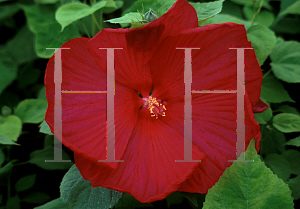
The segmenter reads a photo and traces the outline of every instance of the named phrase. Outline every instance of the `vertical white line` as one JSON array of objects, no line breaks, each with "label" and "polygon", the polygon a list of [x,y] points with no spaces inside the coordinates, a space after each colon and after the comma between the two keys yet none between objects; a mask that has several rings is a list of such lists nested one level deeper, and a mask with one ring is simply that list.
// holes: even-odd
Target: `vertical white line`
[{"label": "vertical white line", "polygon": [[114,106],[115,86],[115,80],[114,59],[114,49],[123,49],[121,48],[98,48],[101,49],[107,49],[107,159],[105,160],[98,160],[98,162],[123,162],[123,160],[115,160],[115,134],[114,113]]},{"label": "vertical white line", "polygon": [[115,137],[114,108],[115,85],[115,81],[114,60],[114,49],[107,49],[107,161],[111,161],[115,160],[115,149],[114,145],[115,141]]},{"label": "vertical white line", "polygon": [[185,49],[185,60],[184,67],[185,65],[184,73],[185,93],[184,97],[185,102],[184,109],[184,159],[187,160],[192,160],[192,152],[188,150],[192,150],[192,147],[189,148],[188,146],[192,146],[192,113],[191,94],[192,74],[192,57],[191,49]]},{"label": "vertical white line", "polygon": [[254,49],[252,48],[228,48],[231,49],[236,49],[237,51],[237,111],[236,109],[237,115],[236,121],[237,123],[237,127],[236,132],[237,136],[236,151],[236,159],[240,156],[241,156],[240,160],[229,160],[229,162],[235,161],[242,162],[254,162],[250,160],[245,160],[245,154],[244,156],[245,148],[245,111],[244,107],[245,91],[245,67],[244,50],[247,49]]},{"label": "vertical white line", "polygon": [[184,55],[185,53],[184,59],[185,63],[184,64],[184,77],[185,89],[184,102],[185,100],[184,109],[184,160],[175,160],[175,162],[201,162],[201,160],[193,160],[192,157],[192,106],[191,102],[192,100],[191,96],[192,90],[191,92],[192,76],[192,54],[191,50],[194,49],[201,49],[199,48],[175,48],[178,49],[183,49],[185,50]]},{"label": "vertical white line", "polygon": [[62,136],[62,106],[61,102],[62,98],[61,88],[62,80],[62,66],[61,53],[61,49],[70,49],[68,48],[46,48],[49,49],[55,49],[55,53],[54,62],[55,62],[54,67],[54,78],[55,88],[54,109],[54,156],[54,160],[45,160],[45,162],[71,162],[71,160],[62,160],[62,143],[61,143],[63,139]]}]

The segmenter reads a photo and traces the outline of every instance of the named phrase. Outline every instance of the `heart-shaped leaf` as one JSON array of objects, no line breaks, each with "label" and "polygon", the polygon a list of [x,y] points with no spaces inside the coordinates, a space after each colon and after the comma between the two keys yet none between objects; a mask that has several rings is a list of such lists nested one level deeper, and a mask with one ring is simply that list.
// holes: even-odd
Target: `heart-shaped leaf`
[{"label": "heart-shaped leaf", "polygon": [[92,14],[96,11],[104,7],[107,3],[106,1],[101,1],[99,2],[98,2],[92,6],[90,6],[86,4],[78,2],[74,3],[67,4],[60,7],[58,9],[55,16],[56,20],[59,22],[62,27],[62,32],[64,28],[69,25],[73,22],[80,19]]},{"label": "heart-shaped leaf", "polygon": [[12,115],[5,117],[0,116],[0,133],[7,137],[7,138],[16,142],[21,133],[22,129],[22,122],[20,118],[16,116]]}]

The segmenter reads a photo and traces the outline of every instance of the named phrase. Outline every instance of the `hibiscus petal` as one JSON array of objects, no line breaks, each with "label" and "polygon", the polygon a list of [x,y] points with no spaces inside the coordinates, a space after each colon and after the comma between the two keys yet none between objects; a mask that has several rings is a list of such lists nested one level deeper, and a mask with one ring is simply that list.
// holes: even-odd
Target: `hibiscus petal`
[{"label": "hibiscus petal", "polygon": [[[181,121],[183,121],[184,93],[184,51],[176,48],[190,47],[202,49],[192,50],[192,90],[237,90],[236,51],[228,48],[251,47],[251,44],[247,40],[246,31],[242,25],[231,23],[226,24],[212,25],[195,29],[186,30],[181,33],[165,39],[151,61],[151,72],[154,87],[153,96],[165,101],[168,103],[166,112],[166,116],[159,119],[183,135],[183,127]],[[186,182],[180,187],[180,191],[206,193],[208,189],[212,187],[222,174],[226,168],[232,164],[227,161],[235,159],[236,155],[236,130],[237,126],[236,121],[236,94],[200,94],[192,93],[193,139],[193,143],[198,146],[200,150],[208,155],[201,165]],[[259,151],[259,142],[260,136],[259,125],[254,119],[252,111],[252,106],[259,99],[260,87],[262,76],[261,70],[257,61],[253,50],[245,50],[245,59],[246,93],[245,102],[245,122],[246,148],[252,138],[256,137],[257,141],[256,147]]]},{"label": "hibiscus petal", "polygon": [[97,65],[102,71],[106,73],[107,69],[107,50],[98,48],[124,48],[122,49],[115,49],[114,52],[115,81],[131,89],[138,91],[144,95],[149,94],[152,88],[152,81],[151,77],[149,73],[149,66],[145,65],[141,66],[140,61],[136,57],[134,53],[128,49],[125,35],[127,30],[120,30],[104,29],[90,41],[87,45],[90,52],[96,61]]},{"label": "hibiscus petal", "polygon": [[[169,117],[160,118],[161,120],[175,129],[183,132],[183,128],[179,128],[180,121],[184,119],[174,112],[178,110],[183,112],[183,106],[177,105],[175,109],[172,108],[174,102],[183,102],[184,96],[184,50],[175,48],[182,47],[202,48],[192,50],[192,90],[233,90],[237,89],[236,82],[237,77],[236,66],[236,50],[231,50],[228,48],[251,47],[250,43],[247,40],[246,32],[244,26],[233,23],[211,25],[195,29],[186,30],[179,34],[166,38],[159,49],[155,54],[150,63],[154,89],[153,96],[167,102],[168,103],[166,113]],[[256,102],[259,97],[262,75],[261,70],[257,61],[253,50],[245,50],[245,67],[246,89],[251,105]],[[252,138],[257,136],[253,134]]]},{"label": "hibiscus petal", "polygon": [[[175,160],[183,160],[183,137],[177,132],[154,117],[151,117],[148,109],[142,108],[139,112],[139,119],[137,125],[128,145],[123,157],[124,162],[120,163],[116,169],[111,169],[104,167],[98,166],[82,157],[75,155],[75,161],[83,177],[90,180],[93,186],[101,186],[123,192],[129,193],[142,202],[150,202],[165,198],[169,194],[177,190],[181,183],[187,179],[192,173],[199,163],[197,162],[175,162]],[[203,160],[206,156],[196,148],[198,147],[193,146],[193,154],[194,160]]]},{"label": "hibiscus petal", "polygon": [[260,99],[259,99],[253,108],[253,113],[261,113],[268,109],[270,107]]},{"label": "hibiscus petal", "polygon": [[[106,93],[62,93],[62,116],[63,144],[70,148],[76,153],[96,163],[100,160],[106,160],[106,97]],[[90,55],[86,48],[87,38],[73,39],[62,46],[69,49],[62,50],[62,91],[106,91],[106,74],[96,66],[94,59]],[[137,121],[137,113],[139,108],[142,104],[138,95],[134,90],[124,87],[117,82],[115,87],[118,94],[123,96],[116,96],[115,103],[115,128],[116,126],[115,136],[116,146],[115,145],[116,159],[120,159],[123,154]],[[54,55],[48,62],[45,79],[46,91],[48,102],[48,107],[45,119],[54,133],[54,94],[55,89],[54,82]],[[106,166],[116,167],[118,163],[110,163],[104,162]]]},{"label": "hibiscus petal", "polygon": [[[233,163],[227,161],[236,159],[236,143],[237,139],[236,130],[236,94],[198,94],[193,97],[193,143],[198,146],[201,151],[205,152],[206,158],[199,166],[188,180],[181,185],[178,191],[184,191],[202,193],[207,193],[208,189],[212,187],[216,183],[227,167],[228,167]],[[260,139],[259,124],[255,121],[253,113],[251,111],[251,104],[246,91],[245,102],[245,150],[251,141],[255,136],[256,140],[256,149],[259,150],[259,143]]]},{"label": "hibiscus petal", "polygon": [[172,6],[166,14],[141,28],[133,29],[104,29],[88,42],[88,46],[89,50],[94,57],[100,69],[104,70],[106,73],[106,51],[98,48],[123,48],[123,50],[115,50],[115,58],[116,80],[125,86],[139,91],[145,98],[152,89],[152,79],[149,72],[151,68],[146,64],[151,58],[153,53],[164,39],[166,37],[172,34],[175,34],[185,29],[194,28],[198,26],[198,21],[196,12],[193,7],[184,0],[179,0]]},{"label": "hibiscus petal", "polygon": [[[101,186],[132,194],[137,199],[142,202],[150,202],[164,198],[169,194],[178,190],[192,192],[206,192],[218,179],[229,164],[228,159],[235,159],[236,127],[236,94],[192,94],[193,126],[193,158],[203,162],[183,163],[174,161],[182,159],[184,154],[183,139],[184,114],[183,110],[184,100],[184,61],[183,51],[175,47],[200,47],[200,50],[193,50],[193,83],[192,90],[236,89],[236,51],[228,48],[239,47],[250,47],[244,27],[233,23],[206,26],[199,28],[195,10],[184,0],[178,0],[170,10],[160,18],[139,29],[104,29],[92,39],[76,39],[67,43],[62,47],[71,47],[63,56],[63,90],[106,90],[107,52],[101,48],[124,48],[115,50],[115,77],[116,93],[115,97],[116,159],[123,159],[123,163],[99,163],[98,160],[105,158],[106,103],[105,94],[63,94],[63,143],[74,151],[76,164],[84,178],[90,180],[93,186]],[[259,125],[254,119],[252,108],[259,98],[262,75],[253,50],[245,50],[246,73],[245,112],[246,136],[246,146],[252,138],[256,137],[258,150],[260,141]],[[144,102],[137,94],[138,90],[145,98],[153,88],[153,97],[167,102],[166,116],[157,118],[151,116],[147,108],[138,109]],[[48,64],[45,80],[49,105],[46,118],[53,132],[54,99],[53,64],[54,58],[51,58]]]},{"label": "hibiscus petal", "polygon": [[138,62],[140,61],[141,64],[146,63],[151,59],[152,54],[160,45],[160,44],[167,36],[176,34],[181,31],[187,29],[194,28],[198,27],[198,23],[197,14],[194,8],[188,3],[184,0],[180,0],[173,4],[173,6],[164,15],[148,24],[144,27],[129,31],[126,35],[127,45],[131,52],[135,54],[136,60]]},{"label": "hibiscus petal", "polygon": [[[232,23],[225,23],[223,24],[217,24],[209,25],[198,28],[186,30],[181,33],[165,39],[151,61],[151,74],[153,78],[154,88],[153,95],[158,88],[160,93],[158,95],[167,93],[171,98],[182,98],[182,91],[184,87],[183,79],[184,65],[184,50],[175,48],[181,48],[185,47],[194,48],[201,48],[192,50],[192,76],[193,74],[192,90],[237,90],[236,74],[236,51],[228,48],[251,47],[251,43],[247,41],[247,36],[246,31],[243,25]],[[262,73],[253,50],[245,50],[245,79],[246,90],[249,96],[252,106],[259,100],[262,77]]]},{"label": "hibiscus petal", "polygon": [[[245,147],[247,148],[249,144],[253,137],[254,135],[255,141],[255,149],[256,149],[258,153],[260,149],[260,143],[261,137],[260,126],[257,121],[256,121],[252,110],[250,104],[246,102],[245,106],[246,105],[248,105],[245,109],[245,135],[246,133],[245,142]],[[248,95],[246,92],[245,97],[245,101],[250,100]]]}]

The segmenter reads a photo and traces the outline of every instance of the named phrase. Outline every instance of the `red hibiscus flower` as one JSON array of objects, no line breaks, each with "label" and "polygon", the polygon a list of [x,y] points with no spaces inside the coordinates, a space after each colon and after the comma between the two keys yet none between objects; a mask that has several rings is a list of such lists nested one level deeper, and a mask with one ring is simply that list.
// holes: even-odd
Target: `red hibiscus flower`
[{"label": "red hibiscus flower", "polygon": [[260,99],[259,99],[253,108],[253,113],[261,113],[268,109],[269,107],[267,104]]},{"label": "red hibiscus flower", "polygon": [[[62,51],[62,90],[75,90],[106,91],[107,69],[106,51],[98,48],[124,48],[120,50],[115,50],[115,100],[114,104],[115,136],[115,158],[125,162],[97,162],[106,159],[106,93],[62,94],[62,118],[63,144],[74,151],[76,165],[84,178],[90,180],[93,186],[100,186],[131,194],[140,202],[152,202],[163,198],[175,191],[206,193],[218,180],[226,168],[232,164],[227,161],[236,159],[236,94],[192,94],[192,123],[193,159],[202,162],[174,162],[184,158],[184,62],[184,51],[175,49],[181,47],[196,47],[201,49],[192,51],[192,90],[237,90],[236,50],[229,50],[229,48],[250,47],[244,26],[234,23],[216,24],[198,27],[197,14],[193,7],[184,0],[178,0],[166,14],[143,27],[136,29],[104,29],[91,39],[84,38],[74,39],[62,45],[71,49]],[[256,137],[256,147],[258,151],[260,138],[259,125],[254,119],[252,109],[259,99],[262,78],[262,74],[253,50],[245,50],[245,107],[246,148],[252,138]],[[46,119],[53,133],[54,129],[54,56],[49,61],[46,72],[45,81],[48,104]],[[152,105],[152,114],[148,108],[152,98],[160,105]],[[153,90],[150,98],[148,94]],[[139,91],[143,98],[138,96]]]}]

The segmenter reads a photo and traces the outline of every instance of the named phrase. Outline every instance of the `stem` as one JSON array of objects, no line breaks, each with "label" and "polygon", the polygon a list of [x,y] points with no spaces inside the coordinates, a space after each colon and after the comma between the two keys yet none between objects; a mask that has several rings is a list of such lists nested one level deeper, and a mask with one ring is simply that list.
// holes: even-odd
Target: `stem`
[{"label": "stem", "polygon": [[261,137],[263,137],[264,130],[266,125],[265,124],[261,124],[261,128],[260,133],[261,131]]},{"label": "stem", "polygon": [[103,26],[103,11],[104,10],[100,9],[100,20],[99,18],[100,26],[100,32],[102,30]]},{"label": "stem", "polygon": [[13,165],[15,166],[27,164],[30,162],[28,161],[27,161]]},{"label": "stem", "polygon": [[95,21],[93,21],[97,26],[100,32],[101,28],[100,25],[98,23],[94,14],[92,14],[93,20]]},{"label": "stem", "polygon": [[[11,183],[10,174],[8,177],[7,190],[8,198],[7,198],[8,200],[11,196]],[[10,147],[8,147],[7,152],[7,157],[9,163],[10,161]]]},{"label": "stem", "polygon": [[11,196],[11,183],[10,174],[8,177],[7,190],[8,194],[8,198],[7,198],[8,200]]},{"label": "stem", "polygon": [[91,39],[90,32],[89,34],[88,30],[85,25],[82,19],[81,21],[82,25],[89,39],[90,37]]},{"label": "stem", "polygon": [[92,36],[96,35],[95,34],[95,23],[93,19],[92,24]]},{"label": "stem", "polygon": [[[93,19],[92,24],[92,35],[93,37],[96,33],[95,32],[95,18],[93,13],[92,16]],[[92,0],[94,1],[90,0],[90,3],[92,7],[96,2],[96,0]]]},{"label": "stem", "polygon": [[[262,7],[264,0],[261,0],[258,10],[254,13],[251,23],[250,28],[252,26],[256,17],[259,13]],[[254,5],[253,6],[254,8]]]},{"label": "stem", "polygon": [[263,75],[263,79],[268,75],[269,75],[272,70],[269,70],[268,72]]}]

